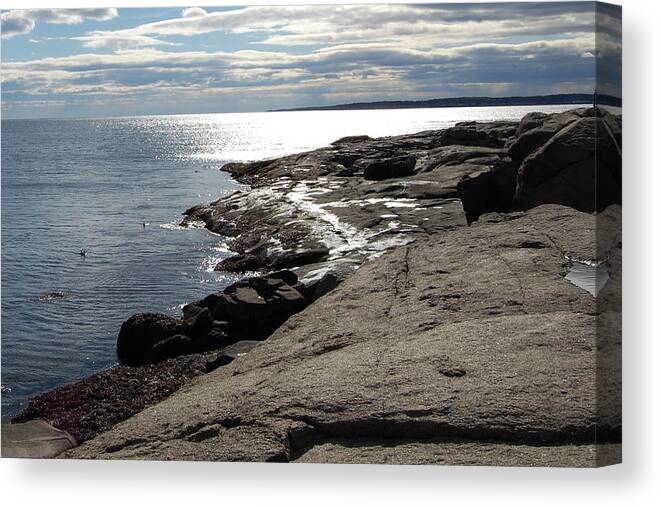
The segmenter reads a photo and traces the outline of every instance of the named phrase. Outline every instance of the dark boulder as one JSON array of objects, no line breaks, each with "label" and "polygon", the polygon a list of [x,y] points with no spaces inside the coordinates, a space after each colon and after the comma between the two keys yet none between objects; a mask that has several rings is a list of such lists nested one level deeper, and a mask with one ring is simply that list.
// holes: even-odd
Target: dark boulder
[{"label": "dark boulder", "polygon": [[392,178],[396,178],[409,176],[413,174],[417,159],[413,156],[397,156],[399,157],[383,158],[367,162],[364,167],[364,178],[368,180],[380,180]]},{"label": "dark boulder", "polygon": [[213,310],[221,297],[222,299],[222,293],[212,293],[207,296],[196,304],[201,305],[211,310]]},{"label": "dark boulder", "polygon": [[267,264],[266,260],[262,255],[248,254],[240,254],[220,261],[215,267],[215,271],[237,272],[258,271],[265,268]]},{"label": "dark boulder", "polygon": [[228,328],[229,328],[229,322],[221,320],[213,320],[212,325],[212,329],[217,329],[222,331],[226,333]]},{"label": "dark boulder", "polygon": [[468,162],[477,164],[486,163],[495,163],[506,153],[504,149],[498,148],[475,146],[450,145],[437,148],[429,152],[419,172],[429,172],[441,166],[445,166],[462,164]]},{"label": "dark boulder", "polygon": [[515,127],[510,123],[503,123],[502,125],[497,123],[482,124],[475,122],[463,122],[447,129],[440,135],[439,146],[456,145],[471,146],[494,147],[499,148],[505,146],[505,139],[514,133]]},{"label": "dark boulder", "polygon": [[212,328],[213,318],[209,309],[207,308],[203,308],[187,321],[190,331],[190,336],[197,337],[205,336]]},{"label": "dark boulder", "polygon": [[195,350],[192,339],[187,335],[177,334],[156,343],[144,352],[142,363],[156,363],[171,358],[193,353]]},{"label": "dark boulder", "polygon": [[198,314],[206,307],[199,304],[200,302],[191,303],[184,306],[182,310],[183,316],[183,320],[187,322],[191,321]]},{"label": "dark boulder", "polygon": [[213,327],[207,333],[192,338],[192,341],[195,352],[205,352],[219,349],[228,345],[234,341],[229,336],[227,328]]},{"label": "dark boulder", "polygon": [[611,204],[621,203],[621,150],[610,124],[615,122],[608,113],[600,111],[600,116],[584,116],[565,126],[540,148],[524,160],[518,172],[514,202],[517,208],[526,210],[545,203],[562,204],[584,212],[600,211]]},{"label": "dark boulder", "polygon": [[295,286],[298,281],[298,277],[293,271],[287,270],[279,270],[281,271],[276,271],[263,276],[262,278],[267,279],[272,279],[279,280],[291,286]]},{"label": "dark boulder", "polygon": [[120,364],[136,366],[142,364],[144,353],[157,343],[177,334],[187,331],[187,327],[184,323],[164,314],[152,313],[135,314],[122,324],[117,341],[117,353]]},{"label": "dark boulder", "polygon": [[488,205],[491,211],[507,212],[511,210],[519,164],[506,156],[491,166],[490,175],[490,192]]},{"label": "dark boulder", "polygon": [[282,270],[264,276],[245,279],[230,285],[221,293],[212,294],[202,300],[183,307],[185,314],[189,316],[187,322],[196,350],[204,351],[216,349],[246,338],[262,340],[267,337],[289,317],[305,308],[308,302],[302,293],[304,288],[299,282],[296,274],[287,270]]},{"label": "dark boulder", "polygon": [[269,259],[269,267],[276,270],[296,267],[320,261],[327,257],[329,253],[328,248],[324,246],[305,248],[286,250],[273,254]]},{"label": "dark boulder", "polygon": [[472,223],[483,213],[490,211],[490,198],[491,182],[490,169],[486,166],[476,166],[475,170],[465,176],[458,182],[457,189],[462,202],[468,224]]},{"label": "dark boulder", "polygon": [[305,299],[297,290],[280,279],[276,278],[265,278],[259,277],[242,281],[230,286],[215,307],[214,314],[216,318],[229,321],[244,321],[259,320],[282,314],[289,316],[301,310],[306,306]]},{"label": "dark boulder", "polygon": [[542,146],[563,128],[581,118],[586,118],[593,117],[595,112],[590,108],[584,108],[571,111],[553,114],[531,113],[523,118],[515,134],[515,139],[509,147],[508,154],[513,160],[522,160],[533,153]]},{"label": "dark boulder", "polygon": [[363,153],[351,151],[338,151],[333,155],[331,160],[344,168],[339,171],[336,175],[348,176],[352,176],[357,169],[352,167],[355,161],[361,158],[362,154]]},{"label": "dark boulder", "polygon": [[305,308],[306,302],[302,294],[295,288],[287,284],[283,283],[271,294],[265,296],[268,304],[273,313],[288,316],[298,312]]},{"label": "dark boulder", "polygon": [[528,131],[538,127],[542,124],[544,119],[548,117],[548,115],[544,113],[538,112],[532,112],[525,115],[520,121],[517,127],[514,135],[518,138],[524,133]]},{"label": "dark boulder", "polygon": [[517,138],[509,148],[508,155],[515,160],[522,160],[544,144],[553,137],[557,130],[541,126],[527,131]]}]

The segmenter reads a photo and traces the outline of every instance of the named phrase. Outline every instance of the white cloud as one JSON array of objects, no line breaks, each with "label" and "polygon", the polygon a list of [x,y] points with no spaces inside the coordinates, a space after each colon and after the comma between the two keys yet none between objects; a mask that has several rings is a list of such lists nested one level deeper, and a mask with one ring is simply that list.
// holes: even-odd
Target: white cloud
[{"label": "white cloud", "polygon": [[123,50],[135,48],[154,46],[178,46],[182,44],[169,42],[147,36],[139,35],[126,35],[110,33],[102,33],[90,32],[87,36],[71,37],[72,40],[77,40],[82,42],[84,47],[92,49],[104,49]]},{"label": "white cloud", "polygon": [[[150,101],[158,109],[159,103],[194,104],[247,104],[252,109],[370,100],[427,98],[458,95],[535,94],[586,91],[594,88],[594,66],[587,57],[608,58],[622,49],[608,39],[595,48],[594,11],[587,3],[569,4],[571,9],[555,3],[504,4],[491,7],[485,4],[425,5],[356,5],[251,7],[212,12],[196,7],[183,9],[180,17],[120,30],[96,30],[72,37],[88,49],[84,54],[2,63],[3,104],[30,102],[26,99],[59,101],[65,98],[73,103],[120,100],[137,104]],[[24,12],[7,20],[19,30],[33,30],[34,24],[48,19],[73,23],[84,14]],[[233,41],[242,41],[241,34],[250,34],[250,41],[237,51],[200,50],[212,41],[222,43],[223,37],[196,38],[193,50],[184,37],[214,32],[235,34]],[[615,34],[617,25],[608,18],[602,23]],[[177,51],[168,51],[168,46],[179,46]]]},{"label": "white cloud", "polygon": [[[231,52],[180,51],[175,54],[151,48],[123,50],[110,54],[86,54],[18,62],[5,62],[2,68],[3,93],[17,89],[37,95],[47,93],[79,94],[120,93],[181,89],[199,90],[277,90],[284,86],[294,89],[326,88],[326,92],[354,92],[382,89],[393,93],[415,88],[416,84],[430,83],[441,91],[445,83],[469,83],[510,82],[513,76],[523,82],[531,76],[543,75],[553,76],[558,66],[579,59],[587,51],[593,50],[594,39],[589,36],[570,40],[542,40],[520,43],[484,43],[422,50],[397,47],[377,43],[340,45],[301,54],[290,54],[278,51],[243,50]],[[526,67],[523,62],[531,56],[538,57],[534,67]],[[490,77],[494,72],[509,73],[509,81],[500,76]],[[494,85],[484,84],[483,89],[492,90]]]},{"label": "white cloud", "polygon": [[182,17],[185,18],[189,18],[205,16],[207,15],[207,11],[201,8],[197,7],[190,7],[182,10]]},{"label": "white cloud", "polygon": [[83,9],[25,9],[6,11],[1,14],[1,24],[2,38],[9,38],[18,35],[30,33],[34,28],[38,22],[57,24],[77,24],[81,23],[86,19],[90,19],[98,21],[104,21],[109,20],[117,16],[117,10],[113,8]]},{"label": "white cloud", "polygon": [[538,16],[530,6],[525,15],[512,16],[510,4],[499,5],[497,9],[478,4],[468,5],[459,9],[446,6],[378,5],[309,5],[287,6],[257,6],[210,13],[195,7],[182,10],[182,17],[144,24],[128,29],[90,33],[89,37],[134,36],[166,37],[171,36],[195,36],[212,32],[265,34],[258,44],[289,46],[298,45],[317,45],[380,41],[417,47],[498,38],[562,33],[566,35],[594,30],[594,11],[590,9],[569,12],[559,9],[545,10]]}]

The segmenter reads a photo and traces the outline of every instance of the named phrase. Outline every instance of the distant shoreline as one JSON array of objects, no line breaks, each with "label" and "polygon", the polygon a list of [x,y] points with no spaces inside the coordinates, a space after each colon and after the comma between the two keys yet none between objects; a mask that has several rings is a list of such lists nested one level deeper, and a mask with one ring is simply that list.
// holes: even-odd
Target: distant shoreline
[{"label": "distant shoreline", "polygon": [[[470,97],[442,98],[423,100],[382,101],[349,103],[326,106],[315,106],[269,110],[268,112],[306,111],[341,110],[350,110],[399,109],[431,108],[468,107],[522,106],[535,105],[569,105],[592,104],[595,98],[593,94],[557,94],[553,95],[520,96],[502,97]],[[597,102],[601,105],[621,107],[622,102],[621,98],[598,93]]]},{"label": "distant shoreline", "polygon": [[[564,105],[580,107],[592,105],[595,97],[591,94],[559,94],[555,95],[501,97],[468,97],[433,99],[417,101],[384,101],[351,103],[326,106],[315,106],[268,110],[232,112],[214,111],[199,113],[174,113],[104,116],[80,116],[42,117],[2,118],[2,122],[11,121],[56,120],[122,119],[140,117],[182,116],[191,115],[215,115],[222,114],[233,115],[263,113],[292,112],[319,111],[410,109],[438,108],[532,106],[541,106]],[[599,106],[622,108],[622,98],[599,94],[597,100]]]}]

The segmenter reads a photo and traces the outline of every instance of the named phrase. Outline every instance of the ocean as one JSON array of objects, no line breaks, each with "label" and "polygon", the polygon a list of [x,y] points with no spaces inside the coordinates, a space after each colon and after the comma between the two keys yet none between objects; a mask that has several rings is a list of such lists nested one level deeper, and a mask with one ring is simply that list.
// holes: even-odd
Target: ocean
[{"label": "ocean", "polygon": [[579,106],[543,106],[352,111],[322,111],[130,117],[124,118],[2,120],[1,135],[1,235],[1,350],[2,420],[7,420],[18,413],[30,397],[116,364],[115,341],[120,326],[131,314],[148,311],[179,315],[181,305],[222,289],[238,277],[212,271],[217,261],[229,255],[223,238],[201,229],[178,227],[182,212],[192,205],[210,201],[242,187],[219,169],[228,161],[262,159],[322,147],[343,136],[367,134],[374,137],[445,128],[461,121],[515,120],[532,111],[557,112]]}]

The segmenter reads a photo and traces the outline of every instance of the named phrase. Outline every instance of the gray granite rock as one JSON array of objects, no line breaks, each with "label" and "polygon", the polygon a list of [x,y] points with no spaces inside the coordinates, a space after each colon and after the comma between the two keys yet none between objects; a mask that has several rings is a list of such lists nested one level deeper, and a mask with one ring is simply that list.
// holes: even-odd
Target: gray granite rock
[{"label": "gray granite rock", "polygon": [[[183,224],[204,222],[209,229],[227,237],[238,257],[219,263],[218,270],[260,270],[264,275],[245,280],[184,307],[184,322],[193,340],[210,339],[218,349],[238,340],[266,340],[247,354],[219,352],[207,363],[206,372],[174,395],[66,455],[76,457],[273,461],[510,464],[589,466],[617,461],[620,450],[621,227],[619,206],[621,119],[602,110],[580,109],[558,114],[529,114],[521,122],[461,123],[451,129],[375,139],[363,135],[342,139],[325,148],[265,161],[229,164],[223,168],[251,189],[187,211]],[[565,275],[572,262],[595,262],[608,267],[608,279],[596,298]],[[594,173],[598,175],[602,200],[594,201]],[[392,161],[403,161],[404,170],[391,172]],[[584,213],[558,203],[601,214]],[[268,272],[288,266],[292,271]]]},{"label": "gray granite rock", "polygon": [[[559,206],[544,205],[525,213],[485,214],[475,224],[402,247],[364,265],[348,280],[281,326],[266,342],[228,365],[197,379],[174,395],[65,455],[69,457],[275,461],[368,462],[518,463],[587,466],[603,463],[604,455],[592,444],[618,440],[620,432],[619,366],[616,360],[620,349],[618,330],[597,338],[598,303],[591,294],[564,279],[566,256],[594,259],[600,256],[618,257],[618,248],[600,249],[597,244],[595,216]],[[606,359],[600,362],[602,387],[596,389],[597,357]],[[390,459],[374,440],[388,440]],[[616,218],[620,209],[608,208],[607,213]]]},{"label": "gray granite rock", "polygon": [[[536,132],[544,132],[537,145],[526,147],[530,152],[522,162],[518,172],[514,198],[515,206],[521,209],[528,209],[544,203],[554,203],[567,205],[582,211],[601,211],[609,205],[621,203],[621,147],[617,139],[618,119],[605,111],[596,116],[586,113],[555,131],[546,124],[525,133],[510,149],[511,156],[515,147]],[[558,123],[554,123],[552,127],[557,129]]]}]

